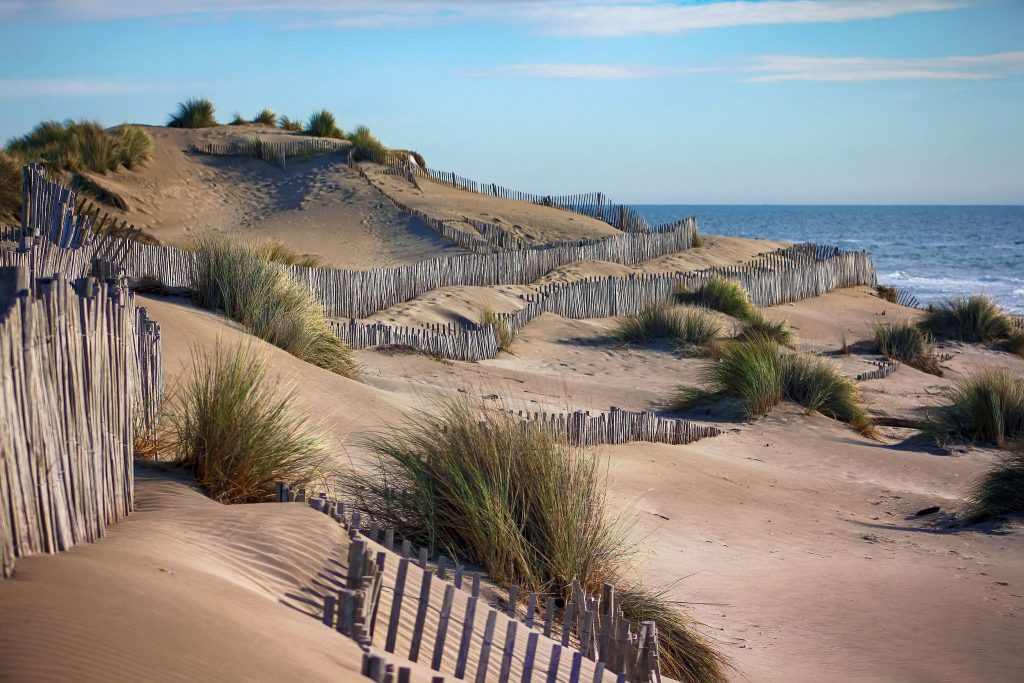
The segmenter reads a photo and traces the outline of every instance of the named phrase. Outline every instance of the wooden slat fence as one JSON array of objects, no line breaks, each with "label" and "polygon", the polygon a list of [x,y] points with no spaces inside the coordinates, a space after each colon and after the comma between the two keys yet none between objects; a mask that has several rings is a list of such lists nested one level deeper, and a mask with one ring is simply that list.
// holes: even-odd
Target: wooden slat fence
[{"label": "wooden slat fence", "polygon": [[[575,582],[560,594],[528,593],[511,586],[506,606],[484,604],[480,591],[480,574],[455,563],[450,569],[445,556],[438,556],[433,566],[428,564],[428,548],[420,548],[417,554],[408,540],[396,545],[395,530],[382,529],[375,523],[364,528],[361,513],[324,495],[307,499],[304,490],[294,490],[281,481],[276,495],[279,502],[303,502],[334,519],[348,531],[350,543],[343,589],[324,596],[322,623],[354,639],[365,652],[363,674],[376,681],[409,680],[410,667],[389,667],[384,652],[462,680],[532,683],[536,681],[600,682],[605,678],[624,682],[661,683],[658,632],[654,621],[631,624],[622,615],[622,602],[611,583],[605,585],[600,595],[589,595]],[[410,638],[399,638],[399,624],[413,624]],[[436,604],[435,593],[444,593],[440,605]],[[397,562],[397,572],[387,569]],[[386,608],[383,596],[391,596]]]},{"label": "wooden slat fence", "polygon": [[677,445],[691,443],[701,439],[720,435],[722,431],[713,426],[701,425],[682,419],[662,417],[649,411],[627,411],[613,406],[609,412],[591,415],[589,411],[574,411],[570,413],[516,412],[524,429],[538,429],[572,445],[586,447],[604,444],[619,444],[639,441]]},{"label": "wooden slat fence", "polygon": [[15,558],[43,552],[56,552],[102,537],[106,526],[122,518],[131,510],[133,497],[133,437],[140,406],[154,406],[162,386],[159,346],[159,328],[134,301],[133,296],[122,284],[83,280],[77,294],[63,279],[29,278],[28,269],[0,267],[0,297],[5,311],[0,315],[0,505],[0,566],[3,577],[12,574]]},{"label": "wooden slat fence", "polygon": [[877,369],[860,373],[854,378],[858,381],[862,381],[874,379],[881,379],[887,377],[897,370],[900,365],[899,361],[887,360],[873,361]]},{"label": "wooden slat fence", "polygon": [[257,137],[235,140],[225,143],[216,143],[194,144],[189,147],[189,153],[222,156],[245,156],[267,161],[285,171],[288,157],[307,158],[311,156],[323,154],[348,153],[353,145],[348,141],[320,138],[306,138],[283,141],[275,141]]}]

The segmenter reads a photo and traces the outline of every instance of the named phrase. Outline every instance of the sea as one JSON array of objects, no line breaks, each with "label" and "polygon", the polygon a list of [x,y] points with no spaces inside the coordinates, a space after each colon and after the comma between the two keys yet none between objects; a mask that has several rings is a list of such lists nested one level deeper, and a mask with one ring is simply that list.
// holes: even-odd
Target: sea
[{"label": "sea", "polygon": [[911,291],[924,305],[958,296],[980,293],[988,295],[1011,313],[1024,314],[1024,206],[875,206],[699,205],[642,205],[634,207],[653,225],[696,215],[700,233],[760,238],[792,242],[811,242],[834,245],[847,250],[866,250],[871,254],[881,283]]}]

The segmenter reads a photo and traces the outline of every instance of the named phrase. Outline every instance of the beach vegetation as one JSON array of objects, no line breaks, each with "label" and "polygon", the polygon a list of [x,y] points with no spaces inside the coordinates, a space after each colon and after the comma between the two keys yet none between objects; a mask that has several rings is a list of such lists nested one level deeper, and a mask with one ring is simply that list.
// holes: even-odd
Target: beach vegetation
[{"label": "beach vegetation", "polygon": [[935,349],[935,342],[928,332],[909,320],[890,324],[880,323],[874,325],[874,339],[879,353],[887,359],[899,361],[922,371],[938,376],[943,375]]},{"label": "beach vegetation", "polygon": [[215,116],[215,107],[210,100],[203,98],[191,98],[179,104],[176,112],[171,115],[167,125],[173,128],[188,128],[192,129],[218,126]]},{"label": "beach vegetation", "polygon": [[492,308],[488,306],[483,309],[480,315],[478,323],[479,327],[484,327],[491,324],[494,328],[499,348],[504,351],[509,351],[514,340],[514,335],[510,326],[505,317],[497,314]]},{"label": "beach vegetation", "polygon": [[251,123],[243,117],[239,112],[235,112],[233,115],[231,120],[228,125],[235,126],[246,125]]},{"label": "beach vegetation", "polygon": [[352,159],[358,161],[363,160],[367,160],[379,163],[384,163],[388,150],[371,132],[368,127],[361,125],[348,135],[348,139],[352,144]]},{"label": "beach vegetation", "polygon": [[356,365],[350,348],[336,336],[319,302],[302,283],[292,278],[285,264],[269,259],[267,246],[234,241],[222,235],[208,233],[195,239],[194,248],[197,254],[197,262],[191,274],[190,286],[198,303],[203,306],[224,312],[228,317],[241,323],[255,335],[310,363],[348,377],[357,375]]},{"label": "beach vegetation", "polygon": [[687,344],[701,346],[707,345],[723,335],[722,327],[718,319],[707,311],[696,308],[687,308],[666,304],[655,304],[622,319],[613,330],[612,335],[621,343],[647,343],[663,339],[667,339],[678,345]]},{"label": "beach vegetation", "polygon": [[[405,424],[368,438],[363,445],[374,457],[373,468],[344,476],[341,485],[358,510],[416,544],[442,550],[458,560],[479,565],[499,585],[567,596],[574,579],[590,593],[598,593],[605,583],[623,583],[636,548],[626,517],[611,512],[607,505],[607,462],[591,451],[566,445],[543,430],[530,428],[505,411],[474,407],[465,402],[447,402],[433,411],[415,414]],[[658,621],[663,647],[673,654],[663,661],[663,674],[689,681],[724,681],[724,661],[693,629],[688,616],[656,594],[638,594],[647,599],[643,604],[628,605],[623,595],[623,612],[632,615],[646,614]]]},{"label": "beach vegetation", "polygon": [[959,297],[931,306],[922,319],[921,325],[937,337],[967,342],[992,343],[1005,339],[1013,332],[1012,319],[993,301],[985,295],[975,295],[968,297]]},{"label": "beach vegetation", "polygon": [[1024,358],[1024,328],[1016,328],[1011,331],[1006,340],[1006,348],[1009,352],[1021,357]]},{"label": "beach vegetation", "polygon": [[300,266],[309,268],[321,266],[320,258],[314,254],[300,254],[280,240],[265,240],[256,244],[256,249],[268,260],[291,266]]},{"label": "beach vegetation", "polygon": [[753,313],[741,320],[737,339],[746,340],[759,338],[768,339],[778,344],[785,345],[791,344],[793,340],[793,333],[788,327],[785,321],[773,321],[755,309]]},{"label": "beach vegetation", "polygon": [[337,124],[334,115],[326,109],[322,109],[309,117],[304,131],[307,135],[321,137],[343,139],[344,135],[342,130]]},{"label": "beach vegetation", "polygon": [[972,442],[978,441],[994,443],[998,447],[1006,447],[1009,442],[1024,438],[1024,377],[1004,368],[982,370],[964,378],[946,394],[946,402],[929,416],[929,430],[939,439],[965,439]]},{"label": "beach vegetation", "polygon": [[979,479],[967,497],[967,512],[972,522],[979,522],[999,516],[1024,514],[1024,443],[1016,442],[1010,452],[1001,455],[992,468]]},{"label": "beach vegetation", "polygon": [[897,303],[899,293],[896,287],[884,285],[876,285],[875,289],[879,297],[880,298],[890,303]]},{"label": "beach vegetation", "polygon": [[298,132],[302,131],[302,123],[298,120],[293,120],[286,116],[281,116],[278,121],[278,127],[283,130],[291,132]]},{"label": "beach vegetation", "polygon": [[746,319],[752,317],[756,310],[750,302],[746,292],[738,283],[716,275],[711,277],[703,284],[694,291],[679,289],[675,292],[677,301],[716,310],[728,315],[741,319]]},{"label": "beach vegetation", "polygon": [[403,157],[412,157],[412,158],[420,168],[426,170],[427,166],[424,157],[418,152],[413,150],[399,149],[394,149],[391,153]]},{"label": "beach vegetation", "polygon": [[123,125],[112,131],[105,130],[98,122],[69,120],[62,122],[45,120],[25,135],[11,140],[7,148],[10,153],[22,159],[44,163],[53,168],[68,171],[86,171],[101,174],[115,171],[121,166],[131,169],[138,168],[150,158],[152,147],[152,140],[147,132],[135,126]]},{"label": "beach vegetation", "polygon": [[20,160],[13,155],[0,150],[0,222],[7,222],[14,223],[20,220],[22,203],[22,165]]},{"label": "beach vegetation", "polygon": [[174,398],[167,417],[172,435],[177,463],[189,469],[212,498],[223,503],[251,503],[273,501],[276,482],[283,480],[301,488],[324,476],[327,459],[322,440],[306,415],[295,408],[294,392],[282,391],[278,381],[269,376],[266,358],[244,345],[226,346],[219,343],[211,350],[197,346],[193,348],[191,374],[184,378]]},{"label": "beach vegetation", "polygon": [[136,170],[146,163],[151,158],[153,147],[153,141],[148,132],[136,126],[125,124],[119,127],[114,135],[114,141],[119,163],[127,169]]},{"label": "beach vegetation", "polygon": [[252,123],[273,127],[277,126],[277,114],[268,108],[264,108],[253,119]]}]

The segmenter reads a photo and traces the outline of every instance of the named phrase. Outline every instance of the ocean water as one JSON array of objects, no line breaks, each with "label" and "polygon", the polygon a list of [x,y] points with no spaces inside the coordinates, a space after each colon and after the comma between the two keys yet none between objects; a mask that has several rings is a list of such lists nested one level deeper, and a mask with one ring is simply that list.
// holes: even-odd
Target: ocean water
[{"label": "ocean water", "polygon": [[1013,313],[1024,313],[1024,206],[829,206],[643,205],[635,207],[653,225],[696,214],[701,233],[830,244],[849,250],[868,250],[876,265],[880,282],[912,291],[923,304],[965,294],[985,293]]}]

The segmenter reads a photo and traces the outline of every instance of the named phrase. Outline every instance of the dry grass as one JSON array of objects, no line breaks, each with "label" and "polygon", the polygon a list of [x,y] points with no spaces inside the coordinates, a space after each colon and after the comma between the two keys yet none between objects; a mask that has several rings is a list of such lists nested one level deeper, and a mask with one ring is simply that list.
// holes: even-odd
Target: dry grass
[{"label": "dry grass", "polygon": [[514,335],[507,321],[504,317],[500,316],[490,307],[485,307],[482,311],[479,318],[478,325],[482,327],[489,325],[493,325],[500,350],[509,351],[514,340]]},{"label": "dry grass", "polygon": [[978,522],[1000,516],[1024,514],[1024,443],[1017,442],[1010,453],[1005,454],[975,485],[967,498],[967,511],[971,521]]},{"label": "dry grass", "polygon": [[937,409],[931,417],[929,428],[940,439],[962,439],[991,442],[1002,448],[1012,441],[1024,438],[1024,377],[1005,369],[988,369],[964,378],[948,393],[946,404]]},{"label": "dry grass", "polygon": [[319,303],[306,287],[291,277],[285,265],[269,260],[266,246],[235,242],[223,236],[211,233],[197,238],[194,246],[199,258],[190,285],[200,305],[223,311],[231,318],[246,326],[254,334],[305,361],[345,376],[355,377],[357,370],[351,349],[335,335]]},{"label": "dry grass", "polygon": [[[523,428],[517,420],[505,412],[472,407],[461,401],[441,404],[436,413],[415,415],[407,424],[366,440],[364,446],[376,456],[374,471],[349,473],[341,483],[355,507],[414,543],[443,550],[455,558],[480,565],[497,583],[534,591],[566,594],[575,578],[591,593],[599,593],[604,583],[621,583],[635,548],[625,518],[607,512],[606,462],[592,453],[560,443],[540,431]],[[658,593],[638,592],[624,594],[636,598],[622,604],[624,612],[634,618],[644,615],[659,622],[663,652],[672,653],[662,660],[664,673],[688,681],[723,681],[724,661],[692,628],[692,620]]]},{"label": "dry grass", "polygon": [[304,486],[325,475],[326,457],[321,439],[310,425],[308,417],[292,408],[294,394],[281,391],[278,382],[269,378],[265,359],[245,346],[226,348],[219,344],[213,351],[194,347],[192,374],[183,381],[168,413],[169,428],[173,435],[177,462],[191,470],[212,498],[224,503],[253,503],[273,500],[276,481],[285,480],[297,486]]},{"label": "dry grass", "polygon": [[0,222],[7,222],[14,223],[20,220],[22,203],[22,165],[17,158],[0,150]]},{"label": "dry grass", "polygon": [[935,352],[935,343],[929,334],[920,327],[908,321],[890,324],[876,323],[874,327],[874,338],[879,353],[888,359],[899,361],[923,371],[941,377],[943,373]]},{"label": "dry grass", "polygon": [[320,266],[320,260],[318,256],[314,254],[299,254],[292,248],[280,241],[276,240],[267,240],[257,243],[256,247],[264,257],[268,260],[289,265],[294,265],[313,268]]},{"label": "dry grass", "polygon": [[875,288],[877,293],[880,298],[890,303],[897,303],[898,297],[898,291],[895,287],[883,285],[877,285]]}]

